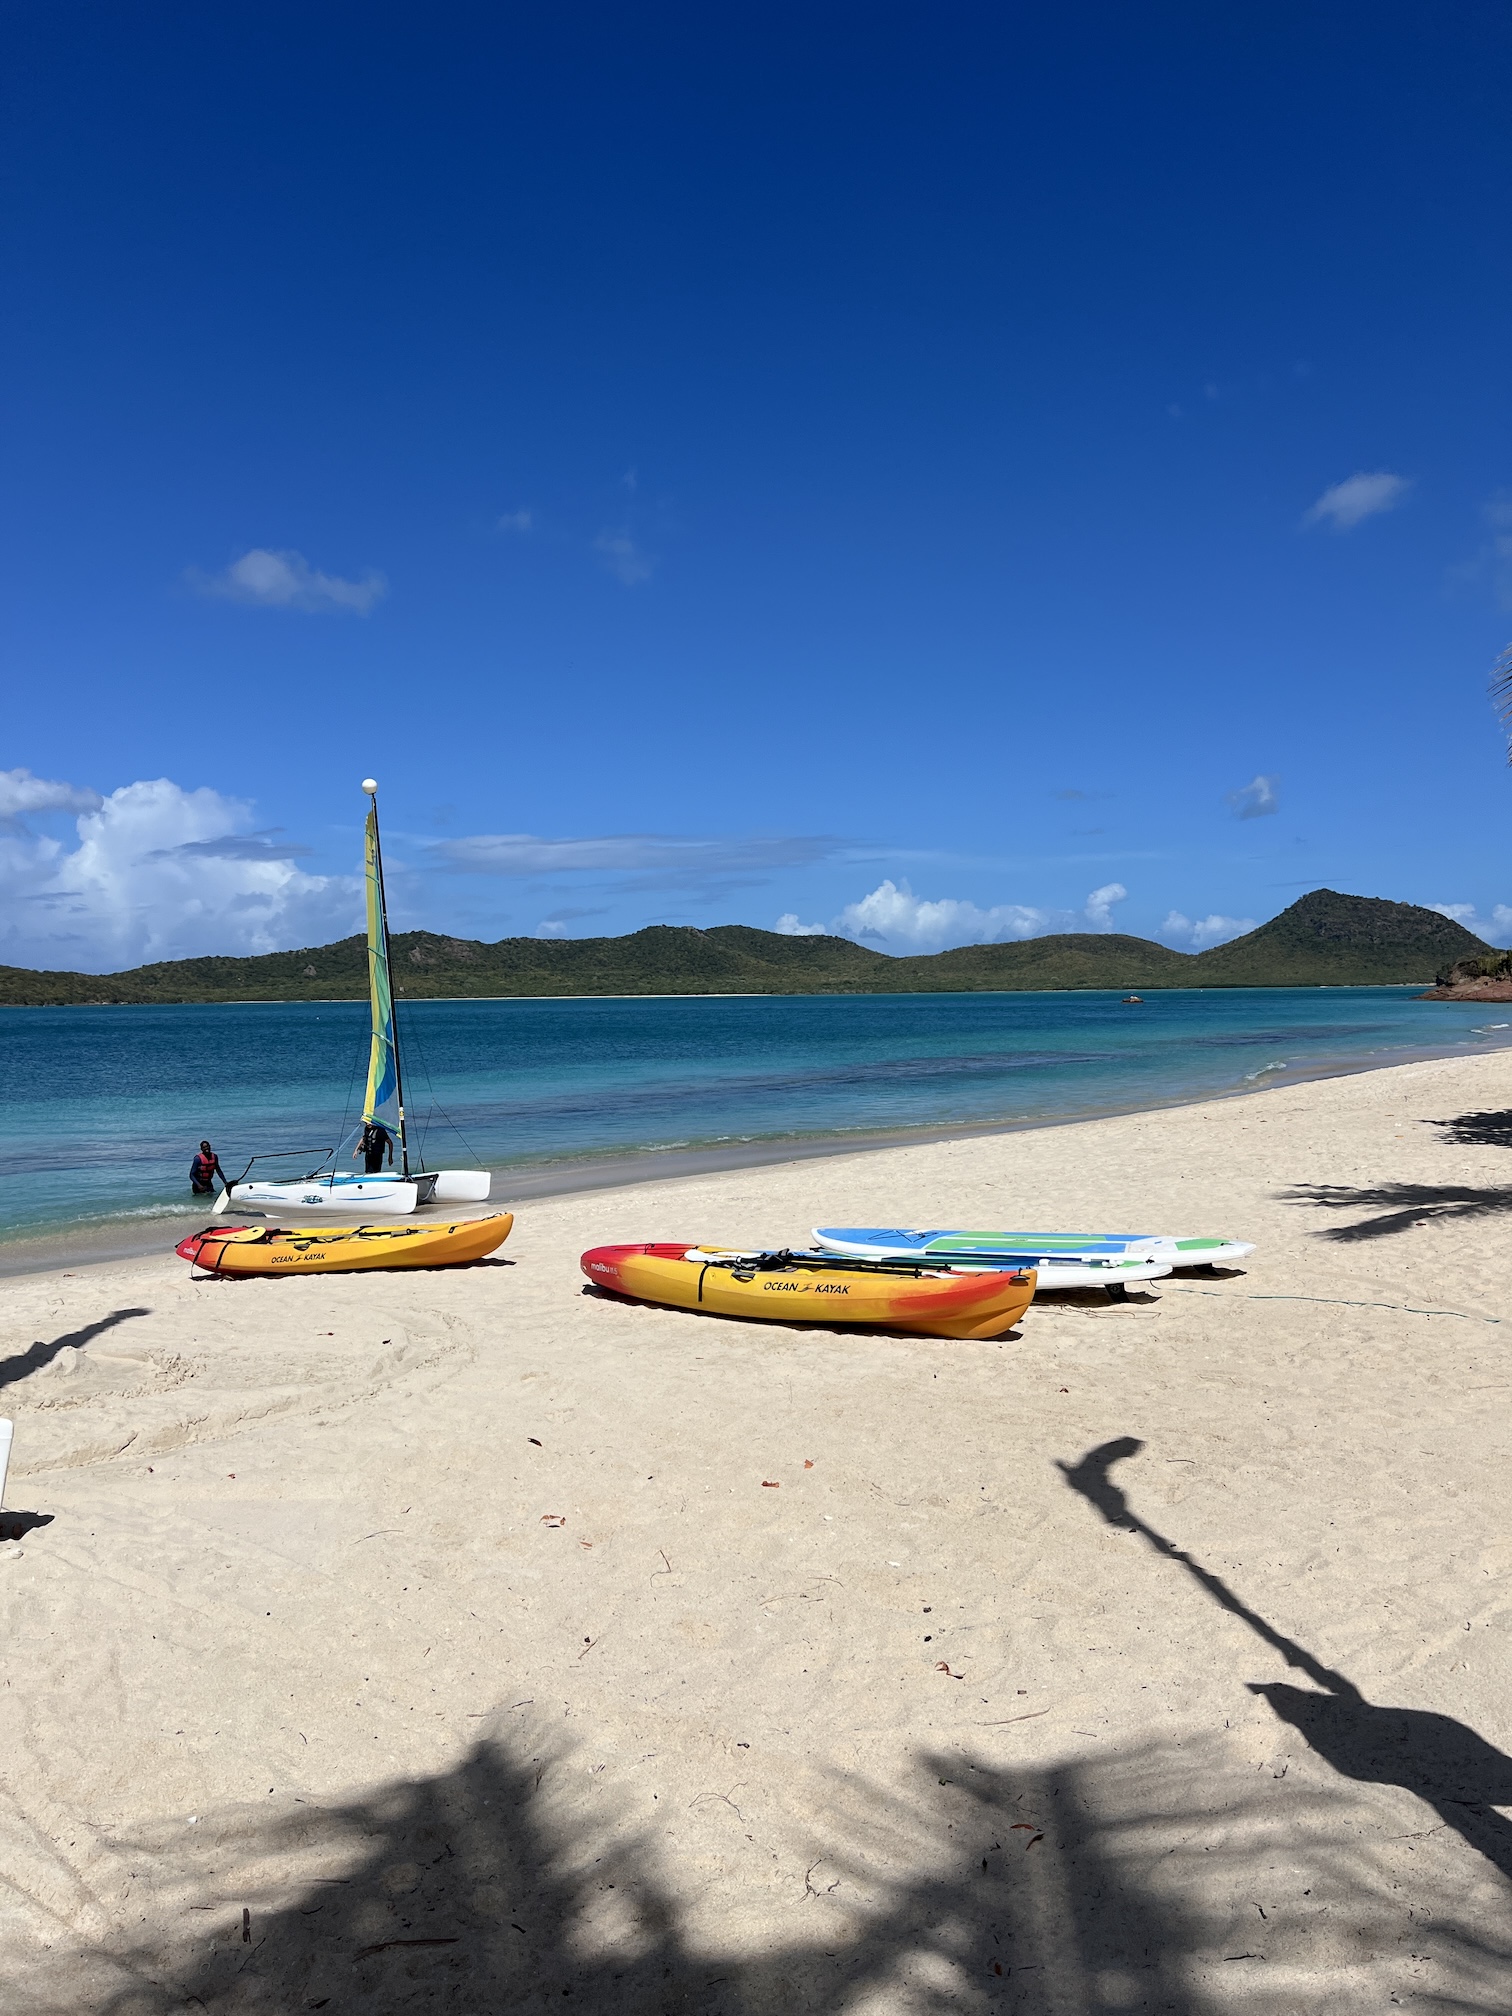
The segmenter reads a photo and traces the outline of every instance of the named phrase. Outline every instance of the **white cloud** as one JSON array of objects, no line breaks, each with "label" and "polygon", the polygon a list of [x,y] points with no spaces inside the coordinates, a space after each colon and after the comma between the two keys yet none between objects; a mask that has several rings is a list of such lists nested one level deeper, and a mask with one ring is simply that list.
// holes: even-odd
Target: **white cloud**
[{"label": "white cloud", "polygon": [[1434,903],[1426,907],[1456,922],[1486,942],[1500,946],[1512,942],[1512,906],[1497,904],[1493,906],[1489,919],[1480,917],[1475,903],[1461,902],[1457,903]]},{"label": "white cloud", "polygon": [[1244,820],[1277,814],[1279,807],[1278,791],[1280,780],[1278,775],[1256,775],[1250,783],[1226,794],[1227,801],[1237,818]]},{"label": "white cloud", "polygon": [[161,959],[212,953],[250,954],[329,940],[360,928],[360,884],[357,878],[313,876],[294,866],[289,856],[302,850],[280,847],[265,834],[245,833],[250,807],[208,788],[188,792],[167,779],[129,784],[97,802],[76,821],[76,844],[25,834],[0,839],[0,956],[6,963],[101,972]]},{"label": "white cloud", "polygon": [[1088,924],[1096,931],[1112,931],[1114,922],[1110,906],[1126,899],[1128,892],[1122,884],[1113,882],[1089,893],[1085,908],[1085,914]]},{"label": "white cloud", "polygon": [[884,942],[915,951],[1028,937],[1048,927],[1046,913],[1022,906],[1006,905],[985,909],[961,898],[928,900],[916,897],[907,881],[897,884],[888,878],[861,900],[846,906],[834,922],[836,934]]},{"label": "white cloud", "polygon": [[625,586],[635,586],[651,578],[656,560],[644,550],[627,529],[602,531],[593,543],[602,563],[611,574]]},{"label": "white cloud", "polygon": [[535,515],[531,508],[523,508],[500,516],[496,522],[496,529],[502,533],[525,534],[533,530]]},{"label": "white cloud", "polygon": [[[865,897],[845,907],[830,926],[832,932],[907,952],[933,951],[956,946],[1020,940],[1053,933],[1091,929],[1100,932],[1112,929],[1111,906],[1128,894],[1121,884],[1108,884],[1090,894],[1082,914],[1011,904],[984,908],[964,899],[927,899],[916,896],[907,882],[895,883],[888,878]],[[795,918],[779,920],[778,929],[812,936],[819,927],[800,927]]]},{"label": "white cloud", "polygon": [[294,610],[309,613],[352,613],[365,616],[388,590],[384,576],[374,571],[355,581],[317,571],[298,552],[253,548],[217,575],[207,576],[192,570],[187,579],[203,594],[254,606]]},{"label": "white cloud", "polygon": [[97,809],[103,802],[98,792],[86,787],[78,787],[64,782],[38,778],[24,767],[0,773],[0,831],[17,831],[25,815],[47,812],[78,813]]},{"label": "white cloud", "polygon": [[821,923],[806,924],[801,922],[796,913],[788,912],[779,917],[773,928],[777,934],[803,937],[827,935],[828,927]]},{"label": "white cloud", "polygon": [[1215,913],[1199,919],[1192,919],[1173,909],[1163,921],[1158,934],[1161,938],[1180,942],[1184,948],[1199,950],[1234,939],[1256,929],[1256,920],[1249,918],[1234,918]]},{"label": "white cloud", "polygon": [[1335,532],[1347,531],[1370,517],[1393,509],[1403,501],[1411,487],[1411,479],[1381,471],[1368,473],[1359,472],[1327,489],[1304,515],[1303,525],[1327,524]]}]

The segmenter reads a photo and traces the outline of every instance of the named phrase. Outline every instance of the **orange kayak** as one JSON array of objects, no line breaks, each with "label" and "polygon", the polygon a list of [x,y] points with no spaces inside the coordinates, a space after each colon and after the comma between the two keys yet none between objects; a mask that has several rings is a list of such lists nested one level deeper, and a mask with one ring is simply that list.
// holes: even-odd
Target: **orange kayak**
[{"label": "orange kayak", "polygon": [[988,1339],[1002,1334],[1024,1315],[1035,1292],[1035,1272],[957,1272],[941,1269],[834,1262],[821,1255],[736,1253],[723,1249],[661,1243],[599,1247],[582,1254],[581,1269],[593,1285],[631,1298],[726,1316],[791,1323],[864,1324],[958,1339]]},{"label": "orange kayak", "polygon": [[508,1212],[463,1222],[289,1229],[270,1227],[213,1227],[187,1237],[175,1249],[180,1257],[216,1274],[265,1275],[444,1266],[475,1261],[494,1251],[507,1238],[514,1221]]}]

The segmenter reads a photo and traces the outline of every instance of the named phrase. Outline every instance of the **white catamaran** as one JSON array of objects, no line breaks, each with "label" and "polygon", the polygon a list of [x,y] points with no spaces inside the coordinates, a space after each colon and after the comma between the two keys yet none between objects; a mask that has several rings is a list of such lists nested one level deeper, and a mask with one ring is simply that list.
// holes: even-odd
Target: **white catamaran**
[{"label": "white catamaran", "polygon": [[313,1173],[295,1180],[253,1178],[256,1161],[289,1160],[289,1154],[254,1156],[241,1177],[224,1188],[213,1210],[218,1215],[232,1209],[281,1214],[307,1211],[359,1213],[364,1217],[409,1214],[422,1204],[483,1202],[489,1195],[491,1178],[487,1171],[447,1170],[429,1172],[411,1168],[406,1128],[399,1042],[390,981],[387,920],[376,798],[377,780],[362,781],[370,802],[364,835],[371,1021],[370,1059],[363,1112],[364,1139],[374,1138],[367,1130],[381,1127],[397,1149],[397,1167],[375,1173],[346,1173],[335,1166],[342,1144],[322,1155]]}]

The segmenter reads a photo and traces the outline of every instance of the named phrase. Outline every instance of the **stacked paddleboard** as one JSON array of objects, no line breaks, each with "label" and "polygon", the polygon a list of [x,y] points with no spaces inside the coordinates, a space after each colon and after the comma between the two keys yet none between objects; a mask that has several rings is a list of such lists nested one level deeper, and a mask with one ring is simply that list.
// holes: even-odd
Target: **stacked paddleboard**
[{"label": "stacked paddleboard", "polygon": [[1008,1266],[1036,1270],[1040,1291],[1102,1287],[1118,1300],[1131,1284],[1163,1277],[1179,1269],[1235,1264],[1255,1251],[1252,1242],[1146,1234],[1075,1234],[850,1227],[815,1228],[815,1246],[838,1256],[871,1261],[899,1261],[952,1266]]}]

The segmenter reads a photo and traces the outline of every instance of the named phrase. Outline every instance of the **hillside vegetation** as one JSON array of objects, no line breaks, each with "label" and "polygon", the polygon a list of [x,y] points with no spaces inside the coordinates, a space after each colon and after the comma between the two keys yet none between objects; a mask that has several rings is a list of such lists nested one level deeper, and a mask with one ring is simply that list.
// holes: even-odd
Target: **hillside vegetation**
[{"label": "hillside vegetation", "polygon": [[[395,989],[409,999],[520,996],[755,994],[1091,990],[1148,991],[1164,988],[1424,983],[1455,962],[1486,957],[1492,949],[1455,922],[1418,906],[1318,890],[1246,936],[1195,955],[1125,934],[1065,934],[910,957],[891,957],[837,936],[791,937],[736,924],[706,929],[657,925],[620,937],[556,940],[516,937],[490,944],[419,931],[394,934],[391,951]],[[0,1005],[31,1006],[361,999],[367,990],[365,939],[356,934],[327,946],[249,957],[207,957],[158,963],[107,976],[0,967]]]}]

